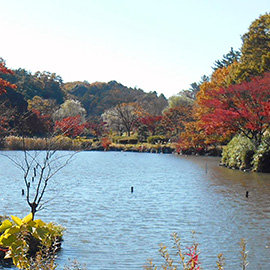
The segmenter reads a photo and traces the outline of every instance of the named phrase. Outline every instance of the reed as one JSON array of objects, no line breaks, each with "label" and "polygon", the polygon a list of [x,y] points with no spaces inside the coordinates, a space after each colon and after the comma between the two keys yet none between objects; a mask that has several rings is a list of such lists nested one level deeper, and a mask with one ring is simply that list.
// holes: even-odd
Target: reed
[{"label": "reed", "polygon": [[85,144],[85,141],[83,141],[75,139],[71,139],[65,136],[57,136],[49,138],[28,138],[16,136],[10,136],[5,138],[4,148],[7,150],[82,150]]}]

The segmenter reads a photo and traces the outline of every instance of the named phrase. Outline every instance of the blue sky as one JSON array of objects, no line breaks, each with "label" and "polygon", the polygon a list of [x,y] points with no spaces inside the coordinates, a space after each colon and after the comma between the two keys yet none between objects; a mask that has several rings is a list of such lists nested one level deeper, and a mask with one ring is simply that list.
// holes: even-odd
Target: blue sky
[{"label": "blue sky", "polygon": [[86,80],[91,83],[96,81],[107,82],[111,80],[115,80],[129,87],[138,87],[147,92],[155,90],[158,94],[163,93],[167,98],[183,89],[188,89],[191,83],[200,81],[201,76],[211,74],[214,61],[223,57],[231,48],[238,49],[242,46],[241,37],[247,31],[250,24],[262,14],[269,12],[269,0],[221,0],[162,0],[48,0],[44,1],[36,0],[12,0],[6,1],[0,0],[1,12],[1,29],[2,39],[0,45],[0,57],[5,58],[8,68],[25,68],[33,73],[37,71],[47,71],[56,73],[62,77],[65,82],[81,80]]}]

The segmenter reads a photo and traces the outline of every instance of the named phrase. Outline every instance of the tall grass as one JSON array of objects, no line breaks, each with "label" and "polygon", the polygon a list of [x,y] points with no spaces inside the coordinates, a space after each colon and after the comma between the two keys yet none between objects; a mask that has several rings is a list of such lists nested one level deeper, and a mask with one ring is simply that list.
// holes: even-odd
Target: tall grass
[{"label": "tall grass", "polygon": [[92,139],[88,139],[80,137],[73,139],[65,136],[57,136],[49,138],[27,138],[16,136],[9,136],[5,138],[4,143],[4,149],[9,150],[102,150],[125,151],[148,152],[161,153],[171,153],[175,150],[175,146],[169,143],[165,144],[152,144],[146,143],[132,144],[128,144],[112,143],[110,138],[105,137],[98,141]]},{"label": "tall grass", "polygon": [[82,141],[81,140],[71,139],[67,137],[63,136],[57,136],[49,138],[27,138],[15,136],[10,136],[5,138],[5,141],[4,145],[5,149],[10,150],[80,150],[82,149],[84,145]]}]

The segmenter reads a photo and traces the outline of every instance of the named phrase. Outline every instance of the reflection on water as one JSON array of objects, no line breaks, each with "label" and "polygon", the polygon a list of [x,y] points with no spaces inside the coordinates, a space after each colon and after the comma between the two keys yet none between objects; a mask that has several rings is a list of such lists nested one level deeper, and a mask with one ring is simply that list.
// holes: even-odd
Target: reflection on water
[{"label": "reflection on water", "polygon": [[[58,173],[51,183],[45,199],[53,198],[42,212],[37,214],[37,218],[59,223],[67,228],[64,238],[63,248],[59,256],[58,262],[61,270],[69,258],[76,258],[87,265],[87,269],[141,269],[148,257],[157,262],[163,261],[158,254],[159,244],[162,242],[171,247],[171,233],[176,232],[181,236],[184,247],[192,242],[191,231],[196,230],[196,239],[200,244],[202,265],[207,269],[215,269],[217,254],[222,252],[226,258],[226,269],[237,269],[240,263],[239,242],[241,237],[247,238],[248,244],[250,269],[266,269],[270,267],[270,237],[269,233],[270,213],[270,175],[266,174],[245,173],[231,170],[218,166],[219,159],[208,157],[186,157],[170,155],[115,152],[82,152],[77,154],[73,162]],[[0,183],[1,187],[0,200],[1,214],[24,216],[29,210],[21,195],[23,184],[21,175],[6,158],[0,156]],[[9,152],[10,155],[20,155],[20,152]],[[129,192],[132,185],[135,192]],[[244,195],[249,191],[249,199]]]}]

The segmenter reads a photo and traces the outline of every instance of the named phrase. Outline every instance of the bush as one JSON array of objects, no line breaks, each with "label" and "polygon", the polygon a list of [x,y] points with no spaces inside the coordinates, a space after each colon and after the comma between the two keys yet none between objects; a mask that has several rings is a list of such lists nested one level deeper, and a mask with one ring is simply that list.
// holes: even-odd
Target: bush
[{"label": "bush", "polygon": [[253,163],[252,161],[253,166],[253,170],[259,172],[270,172],[270,137],[269,135],[265,137],[264,137],[253,158]]},{"label": "bush", "polygon": [[160,143],[167,143],[168,141],[165,136],[156,135],[154,136],[150,136],[147,138],[147,142],[151,144]]},{"label": "bush", "polygon": [[114,136],[112,140],[113,140],[114,143],[121,144],[136,144],[138,143],[138,139],[137,136]]},{"label": "bush", "polygon": [[221,161],[222,165],[227,166],[231,168],[237,168],[242,170],[247,169],[251,169],[252,165],[252,159],[255,152],[255,146],[249,138],[238,135],[237,135],[229,142],[227,146],[224,147]]}]

